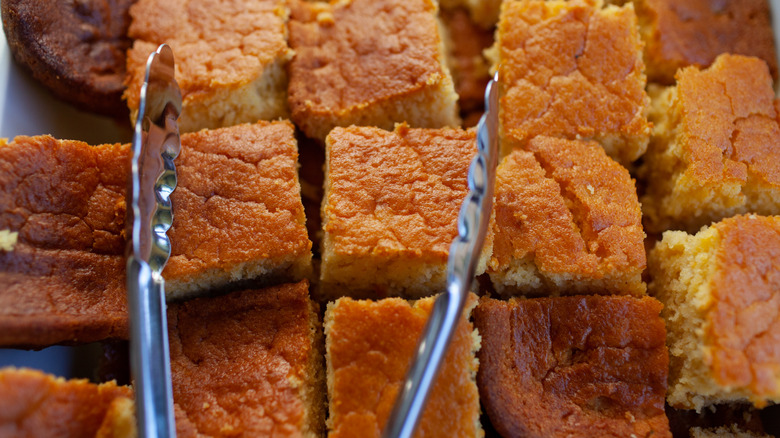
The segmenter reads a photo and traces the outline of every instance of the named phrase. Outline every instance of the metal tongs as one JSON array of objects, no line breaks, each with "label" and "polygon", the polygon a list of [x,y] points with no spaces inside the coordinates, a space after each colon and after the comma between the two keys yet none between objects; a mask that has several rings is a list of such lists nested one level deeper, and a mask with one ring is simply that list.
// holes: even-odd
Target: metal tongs
[{"label": "metal tongs", "polygon": [[170,256],[171,246],[166,234],[173,221],[170,196],[177,184],[174,160],[181,149],[177,123],[182,101],[180,90],[174,78],[174,60],[171,48],[164,44],[148,57],[132,146],[132,171],[129,209],[132,241],[128,248],[127,275],[128,304],[130,319],[130,341],[131,367],[134,380],[139,437],[176,437],[175,428],[164,285],[162,271]]},{"label": "metal tongs", "polygon": [[480,252],[484,243],[492,212],[496,169],[498,157],[498,72],[488,84],[485,93],[485,112],[479,122],[477,130],[477,153],[470,166],[468,174],[469,192],[462,205],[458,219],[458,235],[450,246],[447,270],[447,290],[437,298],[420,340],[401,392],[390,415],[383,434],[383,438],[412,437],[421,416],[442,361],[446,353],[454,331],[463,311],[466,299],[474,278]]}]

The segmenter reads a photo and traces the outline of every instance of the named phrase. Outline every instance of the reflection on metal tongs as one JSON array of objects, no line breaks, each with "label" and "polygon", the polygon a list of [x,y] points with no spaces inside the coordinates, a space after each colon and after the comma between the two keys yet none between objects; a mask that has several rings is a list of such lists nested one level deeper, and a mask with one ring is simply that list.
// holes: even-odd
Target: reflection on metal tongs
[{"label": "reflection on metal tongs", "polygon": [[175,429],[164,286],[162,271],[170,255],[170,242],[166,234],[173,221],[170,196],[177,183],[176,173],[173,161],[181,150],[177,122],[181,107],[181,93],[174,77],[174,60],[171,48],[163,44],[148,58],[132,146],[132,176],[129,194],[129,208],[132,242],[128,249],[127,274],[128,303],[130,318],[130,333],[131,365],[134,383],[139,432],[140,437],[175,437]]},{"label": "reflection on metal tongs", "polygon": [[418,347],[400,394],[391,413],[384,431],[384,438],[412,437],[424,409],[429,393],[448,347],[457,323],[461,317],[468,292],[471,288],[480,252],[483,246],[492,211],[496,168],[498,156],[498,72],[486,87],[485,98],[486,112],[479,121],[477,132],[477,154],[471,164],[468,175],[469,192],[461,208],[458,220],[458,235],[450,247],[447,271],[447,291],[437,298],[426,326],[420,339]]}]

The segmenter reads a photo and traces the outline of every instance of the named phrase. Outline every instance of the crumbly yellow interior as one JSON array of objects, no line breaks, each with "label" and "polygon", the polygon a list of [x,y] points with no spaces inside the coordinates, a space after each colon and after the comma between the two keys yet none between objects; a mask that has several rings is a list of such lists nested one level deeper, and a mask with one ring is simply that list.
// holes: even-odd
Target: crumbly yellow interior
[{"label": "crumbly yellow interior", "polygon": [[755,396],[747,387],[723,386],[715,380],[712,369],[714,340],[710,338],[712,322],[709,313],[715,303],[712,280],[722,266],[717,260],[723,236],[717,227],[708,227],[693,236],[681,231],[668,231],[663,234],[663,238],[649,254],[648,265],[652,279],[648,286],[648,292],[664,304],[662,316],[666,322],[667,337],[670,359],[669,386],[666,400],[672,407],[700,410],[704,407],[718,403],[741,402],[752,400]]},{"label": "crumbly yellow interior", "polygon": [[184,99],[182,110],[179,120],[179,126],[180,132],[194,132],[203,129],[212,129],[246,123],[253,123],[259,120],[274,120],[282,118],[289,118],[289,111],[287,101],[287,82],[286,63],[293,56],[289,54],[277,59],[272,63],[265,67],[259,76],[243,85],[235,87],[216,87],[209,92],[190,95]]}]

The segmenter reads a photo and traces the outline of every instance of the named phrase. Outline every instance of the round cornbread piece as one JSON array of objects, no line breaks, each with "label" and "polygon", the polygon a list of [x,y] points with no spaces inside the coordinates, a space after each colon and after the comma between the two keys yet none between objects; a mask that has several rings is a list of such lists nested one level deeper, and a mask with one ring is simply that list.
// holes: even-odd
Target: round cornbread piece
[{"label": "round cornbread piece", "polygon": [[101,114],[126,118],[128,111],[126,105],[121,100],[125,70],[125,53],[131,42],[127,35],[129,20],[128,9],[135,0],[112,0],[108,1],[82,0],[72,2],[40,0],[3,0],[1,4],[3,25],[8,44],[15,60],[31,73],[34,78],[58,97],[81,109]]}]

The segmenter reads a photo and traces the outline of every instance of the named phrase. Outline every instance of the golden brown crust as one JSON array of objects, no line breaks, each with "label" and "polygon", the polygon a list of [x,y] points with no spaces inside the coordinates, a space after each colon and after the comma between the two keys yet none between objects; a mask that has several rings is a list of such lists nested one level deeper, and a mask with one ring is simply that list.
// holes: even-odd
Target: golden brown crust
[{"label": "golden brown crust", "polygon": [[316,352],[309,318],[314,310],[308,296],[308,283],[304,281],[260,290],[249,290],[212,298],[200,298],[169,306],[168,319],[174,397],[177,415],[177,431],[180,436],[193,436],[197,433],[209,436],[302,436],[307,414],[308,407],[301,396],[302,386],[311,383],[310,356]]},{"label": "golden brown crust", "polygon": [[125,64],[125,52],[132,44],[126,33],[130,22],[128,11],[134,0],[112,0],[108,1],[84,0],[76,2],[39,0],[4,0],[1,4],[4,30],[11,51],[16,61],[32,73],[33,77],[54,93],[58,97],[88,111],[119,117],[127,117],[127,108],[120,98],[124,90]]},{"label": "golden brown crust", "polygon": [[747,180],[748,170],[772,185],[780,186],[780,149],[776,147],[780,138],[771,80],[765,64],[756,58],[728,55],[721,55],[708,70],[701,71],[694,67],[684,68],[677,76],[677,93],[681,114],[681,134],[687,150],[688,166],[685,173],[704,183],[728,179]]},{"label": "golden brown crust", "polygon": [[286,40],[286,29],[287,9],[283,0],[176,0],[161,2],[150,0],[139,0],[129,10],[133,20],[128,33],[135,41],[127,56],[128,86],[125,98],[131,111],[137,111],[140,88],[144,77],[147,57],[162,43],[169,44],[175,53],[176,79],[182,91],[184,113],[191,103],[202,99],[217,88],[236,89],[257,79],[268,66],[278,59],[285,59],[290,55]]},{"label": "golden brown crust", "polygon": [[603,436],[671,437],[664,409],[668,360],[665,344],[664,322],[659,316],[662,305],[652,298],[607,297],[589,296],[500,301],[483,297],[474,312],[475,324],[482,337],[478,378],[481,401],[495,429],[505,437],[580,437]]},{"label": "golden brown crust", "polygon": [[407,118],[397,120],[367,119],[366,113],[386,102],[404,105],[403,99],[449,80],[449,74],[443,65],[441,42],[436,20],[437,2],[430,0],[353,0],[348,2],[334,1],[330,3],[293,2],[290,24],[290,46],[297,54],[290,64],[289,102],[293,121],[310,137],[324,140],[331,127],[329,121],[333,118],[356,118],[345,126],[353,123],[363,126],[379,126],[389,130],[394,122],[415,122],[410,115],[417,109],[407,107]]},{"label": "golden brown crust", "polygon": [[[84,380],[66,380],[29,369],[0,368],[0,430],[4,436],[78,436],[83,437],[106,436],[101,434],[101,429],[113,428],[115,438],[135,436],[134,424],[126,424],[128,418],[135,419],[128,410],[132,410],[133,393],[129,387],[117,386],[113,381],[97,385]],[[130,426],[123,429],[118,426]]]},{"label": "golden brown crust", "polygon": [[649,103],[646,93],[640,41],[636,27],[636,19],[632,7],[600,9],[600,2],[583,1],[570,2],[520,1],[504,1],[497,33],[498,60],[504,91],[501,101],[501,119],[504,141],[521,144],[538,135],[578,138],[601,139],[618,138],[635,145],[627,149],[622,147],[613,154],[624,161],[632,161],[644,152],[650,128],[644,113]]},{"label": "golden brown crust", "polygon": [[645,52],[648,80],[665,84],[673,84],[675,74],[678,69],[691,65],[703,68],[709,66],[719,54],[728,53],[760,57],[767,63],[773,77],[777,79],[777,64],[769,4],[767,0],[751,0],[736,2],[724,2],[712,0],[701,0],[681,2],[672,0],[642,0],[635,3],[646,45]]},{"label": "golden brown crust", "polygon": [[[0,300],[0,346],[45,346],[57,343],[81,343],[127,336],[125,276],[125,195],[129,165],[128,145],[91,146],[79,141],[59,141],[49,137],[17,137],[12,144],[0,145],[0,229],[20,232],[13,251],[0,251]],[[299,280],[303,271],[288,270],[300,266],[309,268],[311,244],[307,237],[296,172],[297,152],[290,123],[260,123],[182,136],[183,149],[176,161],[180,183],[172,196],[175,222],[168,234],[172,241],[172,257],[163,273],[170,293],[189,285],[196,290],[223,285],[231,279],[231,268],[239,265],[238,278],[274,275]],[[245,271],[240,266],[257,262],[265,264],[265,272]],[[217,280],[203,277],[218,276]]]},{"label": "golden brown crust", "polygon": [[0,228],[19,232],[18,240],[12,251],[0,251],[0,313],[0,344],[10,346],[44,346],[56,343],[85,342],[127,336],[124,246],[125,191],[129,156],[127,146],[105,145],[93,148],[82,142],[72,141],[59,141],[47,136],[36,137],[17,137],[13,143],[0,146],[0,181],[1,193]]},{"label": "golden brown crust", "polygon": [[168,283],[184,283],[201,273],[215,270],[228,271],[240,264],[264,259],[280,266],[302,259],[307,264],[311,256],[311,242],[308,238],[297,173],[297,159],[298,155],[293,126],[288,122],[260,122],[252,124],[182,135],[182,152],[176,161],[179,183],[172,196],[174,208],[174,223],[168,234],[172,242],[171,258],[163,273]]},{"label": "golden brown crust", "polygon": [[455,129],[431,130],[410,128],[399,124],[394,132],[373,128],[350,127],[334,129],[329,137],[329,151],[328,178],[330,189],[323,208],[326,216],[325,232],[333,234],[335,251],[354,256],[365,256],[373,253],[398,252],[408,256],[446,261],[452,239],[457,235],[456,222],[461,202],[468,191],[466,173],[475,149],[475,132]]},{"label": "golden brown crust", "polygon": [[[640,294],[645,291],[640,276],[646,265],[640,207],[634,184],[627,170],[608,157],[595,142],[556,139],[551,137],[536,137],[527,144],[526,151],[514,150],[500,165],[497,173],[495,210],[496,218],[494,247],[489,272],[495,273],[507,270],[514,261],[529,259],[543,277],[562,275],[573,276],[581,281],[596,280],[633,274],[635,281],[625,284],[619,280],[589,288],[596,293],[621,293]],[[560,285],[547,284],[550,290],[560,289]],[[529,292],[530,285],[525,285],[519,290]]]},{"label": "golden brown crust", "polygon": [[[379,301],[356,301],[349,298],[342,298],[329,306],[326,319],[330,411],[329,422],[329,436],[333,438],[378,436],[385,425],[396,398],[399,393],[422,331],[433,306],[433,299],[419,300],[412,307],[407,301],[392,298]],[[476,436],[475,421],[479,414],[479,404],[477,390],[471,377],[476,367],[473,357],[472,325],[465,316],[459,323],[424,412],[421,417],[417,436],[446,437],[459,437]],[[470,310],[475,303],[477,297],[471,294],[465,308]]]},{"label": "golden brown crust", "polygon": [[653,109],[662,130],[656,132],[642,171],[647,182],[647,191],[643,199],[647,228],[655,233],[675,228],[695,232],[702,226],[739,213],[752,212],[767,214],[780,213],[777,196],[780,191],[780,129],[771,77],[764,62],[759,59],[737,55],[720,55],[708,69],[700,70],[696,67],[686,67],[677,73],[677,87],[662,93]]},{"label": "golden brown crust", "polygon": [[715,273],[710,281],[713,305],[709,312],[710,326],[705,336],[711,339],[713,379],[725,387],[747,387],[757,400],[780,393],[780,287],[780,217],[766,217],[750,215],[725,220],[713,226],[719,231],[721,242],[717,254]]},{"label": "golden brown crust", "polygon": [[[404,125],[397,125],[394,132],[368,127],[335,128],[328,137],[326,194],[323,200],[323,227],[324,231],[321,279],[333,293],[325,292],[331,296],[383,297],[390,295],[412,297],[428,296],[439,292],[445,288],[445,270],[450,244],[457,234],[457,219],[461,204],[468,191],[466,176],[475,148],[475,132],[458,129],[411,129]],[[483,259],[490,253],[493,238],[489,235],[483,253]],[[483,273],[485,260],[480,260],[478,271]]]}]

